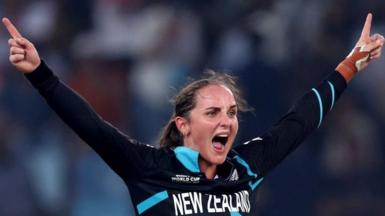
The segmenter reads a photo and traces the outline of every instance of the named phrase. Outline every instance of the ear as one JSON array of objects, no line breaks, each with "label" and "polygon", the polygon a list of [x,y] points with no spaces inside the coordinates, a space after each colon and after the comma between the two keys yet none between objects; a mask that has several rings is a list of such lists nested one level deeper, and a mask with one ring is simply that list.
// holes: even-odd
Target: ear
[{"label": "ear", "polygon": [[175,117],[174,122],[175,120],[175,124],[177,128],[183,135],[184,136],[188,134],[190,129],[189,128],[188,120],[185,118],[180,116],[176,116],[178,117]]}]

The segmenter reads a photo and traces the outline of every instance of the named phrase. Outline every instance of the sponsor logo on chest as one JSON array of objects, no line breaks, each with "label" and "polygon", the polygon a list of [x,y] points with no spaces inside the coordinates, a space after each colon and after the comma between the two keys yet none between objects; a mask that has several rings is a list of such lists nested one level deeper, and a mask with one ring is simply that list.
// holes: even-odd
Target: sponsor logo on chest
[{"label": "sponsor logo on chest", "polygon": [[200,179],[200,177],[191,176],[185,175],[174,175],[176,176],[172,176],[171,179],[173,182],[182,183],[199,183]]},{"label": "sponsor logo on chest", "polygon": [[203,194],[200,192],[190,192],[174,194],[172,195],[172,199],[174,204],[175,216],[191,215],[207,213],[214,213],[237,212],[250,213],[250,198],[248,190],[244,190],[231,194],[222,194],[218,195],[208,194]]}]

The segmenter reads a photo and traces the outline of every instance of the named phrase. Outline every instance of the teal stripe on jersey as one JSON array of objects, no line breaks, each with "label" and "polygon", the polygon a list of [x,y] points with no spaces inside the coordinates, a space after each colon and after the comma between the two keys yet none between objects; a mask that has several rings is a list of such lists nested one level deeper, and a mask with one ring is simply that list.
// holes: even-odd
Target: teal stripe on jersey
[{"label": "teal stripe on jersey", "polygon": [[253,185],[251,181],[249,182],[249,186],[250,186],[252,190],[256,190],[254,189],[262,182],[264,178],[260,178],[262,179],[257,180]]},{"label": "teal stripe on jersey", "polygon": [[319,128],[322,122],[323,116],[323,105],[321,97],[318,91],[314,88],[312,88],[312,91],[316,94],[319,104],[320,115],[319,120],[318,126]]},{"label": "teal stripe on jersey", "polygon": [[[235,156],[234,159],[237,159],[235,160],[246,168],[247,172],[248,175],[253,177],[256,178],[259,176],[251,170],[250,167],[247,162],[238,156]],[[260,178],[262,179],[258,179],[255,183],[252,183],[252,180],[249,181],[249,185],[251,189],[251,190],[255,190],[256,187],[262,182],[263,178]]]},{"label": "teal stripe on jersey", "polygon": [[329,81],[328,82],[329,86],[331,90],[332,98],[332,102],[330,108],[330,110],[333,108],[335,100],[335,89],[333,84]]},{"label": "teal stripe on jersey", "polygon": [[154,195],[143,201],[137,205],[137,208],[139,215],[141,214],[150,208],[156,205],[169,197],[168,194],[167,190],[160,192]]},{"label": "teal stripe on jersey", "polygon": [[246,161],[245,161],[241,158],[238,156],[233,157],[236,159],[238,163],[239,163],[245,167],[249,176],[251,176],[258,177],[256,176],[258,175],[253,172],[251,170],[249,166]]}]

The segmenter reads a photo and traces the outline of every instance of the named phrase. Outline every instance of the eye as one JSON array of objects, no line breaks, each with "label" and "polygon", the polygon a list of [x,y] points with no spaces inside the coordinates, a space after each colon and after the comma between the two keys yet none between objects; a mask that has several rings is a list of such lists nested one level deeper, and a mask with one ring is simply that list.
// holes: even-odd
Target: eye
[{"label": "eye", "polygon": [[218,111],[216,110],[212,110],[210,111],[209,111],[205,114],[210,117],[215,117],[217,115]]},{"label": "eye", "polygon": [[229,111],[228,114],[229,117],[233,117],[232,118],[237,116],[237,110],[235,109],[233,109]]}]

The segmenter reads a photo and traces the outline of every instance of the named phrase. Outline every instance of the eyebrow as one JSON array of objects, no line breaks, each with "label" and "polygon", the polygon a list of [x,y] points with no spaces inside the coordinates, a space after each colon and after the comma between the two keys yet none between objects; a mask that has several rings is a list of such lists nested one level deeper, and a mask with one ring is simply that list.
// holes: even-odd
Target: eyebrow
[{"label": "eyebrow", "polygon": [[[212,106],[204,109],[205,110],[210,110],[211,109],[218,110],[222,109],[219,107]],[[235,104],[233,105],[231,105],[229,109],[233,109],[239,107]]]},{"label": "eyebrow", "polygon": [[235,104],[231,106],[230,109],[236,108],[239,107]]}]

